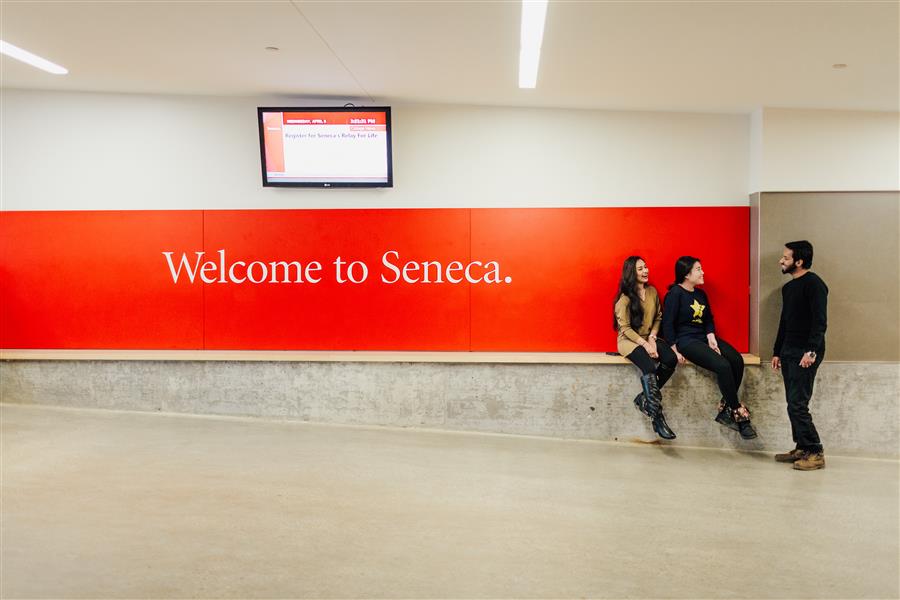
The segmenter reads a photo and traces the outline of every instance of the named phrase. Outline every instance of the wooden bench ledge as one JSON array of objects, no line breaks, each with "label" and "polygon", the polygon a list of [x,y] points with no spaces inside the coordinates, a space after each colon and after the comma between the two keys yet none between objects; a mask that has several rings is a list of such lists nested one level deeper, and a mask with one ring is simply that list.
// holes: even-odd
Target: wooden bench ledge
[{"label": "wooden bench ledge", "polygon": [[[106,361],[229,361],[346,362],[400,362],[423,363],[497,363],[520,364],[631,364],[625,358],[617,354],[598,353],[506,352],[457,352],[337,351],[239,351],[207,350],[74,350],[2,349],[0,353],[0,360],[83,360]],[[746,365],[760,365],[760,357],[750,354],[742,354]]]}]

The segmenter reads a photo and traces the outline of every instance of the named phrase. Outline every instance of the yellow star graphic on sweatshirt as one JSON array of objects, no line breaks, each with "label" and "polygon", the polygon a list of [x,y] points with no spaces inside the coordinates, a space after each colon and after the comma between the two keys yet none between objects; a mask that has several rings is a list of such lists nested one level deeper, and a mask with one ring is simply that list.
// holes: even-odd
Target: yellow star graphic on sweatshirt
[{"label": "yellow star graphic on sweatshirt", "polygon": [[695,323],[702,324],[702,317],[705,306],[701,304],[695,299],[693,303],[690,307],[693,311],[693,317],[692,322]]}]

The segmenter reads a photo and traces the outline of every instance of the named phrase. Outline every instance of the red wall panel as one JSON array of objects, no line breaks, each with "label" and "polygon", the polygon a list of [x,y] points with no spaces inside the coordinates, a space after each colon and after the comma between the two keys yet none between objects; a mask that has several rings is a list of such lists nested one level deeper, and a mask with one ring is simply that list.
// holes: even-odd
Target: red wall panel
[{"label": "red wall panel", "polygon": [[[7,348],[59,348],[409,350],[615,351],[615,335],[611,328],[612,301],[623,258],[634,252],[646,257],[651,269],[651,280],[662,292],[670,281],[674,258],[690,253],[703,259],[709,293],[720,335],[744,352],[748,343],[749,211],[744,207],[681,208],[490,209],[18,212],[0,213],[0,346]],[[206,273],[214,283],[190,282],[185,271],[175,283],[163,253],[171,251],[176,268],[183,252],[193,268],[198,252],[216,264],[223,249],[226,267],[234,262],[319,261],[319,283],[220,283],[217,264]],[[397,251],[393,263],[437,261],[442,264],[497,261],[502,283],[384,283],[380,277],[394,274],[381,264],[385,251]],[[339,255],[345,262],[362,261],[370,268],[366,282],[338,284],[333,262]],[[472,272],[481,279],[483,266]],[[247,275],[239,265],[237,277]]]},{"label": "red wall panel", "polygon": [[708,293],[720,335],[742,352],[747,352],[749,307],[749,211],[742,207],[675,208],[476,209],[472,211],[473,257],[486,256],[499,260],[512,282],[508,285],[472,287],[472,351],[616,351],[616,335],[612,328],[612,307],[623,260],[631,254],[641,255],[649,264],[651,283],[663,294],[674,276],[674,261],[683,254],[702,258]]},{"label": "red wall panel", "polygon": [[[298,260],[302,264],[315,260],[323,265],[320,284],[215,284],[206,286],[206,349],[413,350],[466,350],[469,342],[469,296],[466,284],[382,284],[382,261],[385,251],[396,250],[402,261],[436,260],[446,262],[469,259],[469,212],[465,210],[267,210],[259,211],[207,211],[205,219],[205,249],[211,254],[225,247],[229,256],[248,261]],[[368,279],[359,284],[335,282],[333,261],[339,256],[346,262],[361,261],[369,267]]]},{"label": "red wall panel", "polygon": [[202,289],[185,283],[174,285],[162,260],[161,249],[175,246],[194,247],[202,244],[202,211],[112,211],[52,212],[0,212],[0,344],[3,348],[112,349],[186,349],[202,347]]}]

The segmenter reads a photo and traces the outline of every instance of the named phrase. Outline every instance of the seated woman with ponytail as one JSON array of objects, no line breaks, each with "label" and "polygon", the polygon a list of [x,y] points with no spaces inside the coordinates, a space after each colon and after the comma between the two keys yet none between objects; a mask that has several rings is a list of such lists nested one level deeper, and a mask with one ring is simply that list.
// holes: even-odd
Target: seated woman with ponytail
[{"label": "seated woman with ponytail", "polygon": [[619,352],[640,369],[642,390],[634,400],[635,406],[650,418],[655,432],[663,439],[674,439],[676,435],[666,422],[662,407],[661,389],[672,375],[677,361],[676,356],[664,340],[656,340],[662,319],[660,300],[656,289],[649,284],[649,269],[643,259],[637,256],[630,256],[624,261],[619,287],[614,306],[614,326],[618,333],[617,347]]},{"label": "seated woman with ponytail", "polygon": [[671,343],[679,362],[683,363],[686,358],[696,365],[715,373],[722,398],[715,421],[739,432],[744,440],[758,437],[751,423],[749,411],[738,399],[738,391],[744,372],[744,363],[740,354],[724,340],[717,338],[712,310],[705,292],[696,286],[704,284],[704,274],[699,259],[691,256],[681,256],[675,263],[675,281],[669,287],[665,300],[663,315],[663,330],[665,338]]}]

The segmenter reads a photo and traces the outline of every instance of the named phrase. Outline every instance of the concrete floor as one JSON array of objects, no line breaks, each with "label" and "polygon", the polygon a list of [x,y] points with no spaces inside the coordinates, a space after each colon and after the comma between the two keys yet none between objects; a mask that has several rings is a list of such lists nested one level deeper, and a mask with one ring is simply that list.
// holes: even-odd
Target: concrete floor
[{"label": "concrete floor", "polygon": [[3,598],[291,597],[510,598],[898,598],[898,462],[829,456],[825,471],[797,472],[764,454],[490,435],[314,425],[299,423],[2,405],[2,539],[0,543]]}]

